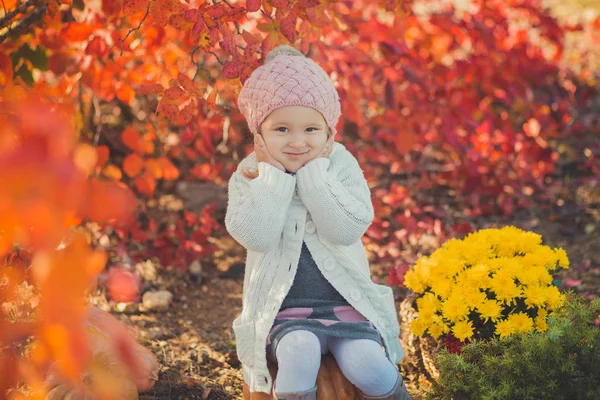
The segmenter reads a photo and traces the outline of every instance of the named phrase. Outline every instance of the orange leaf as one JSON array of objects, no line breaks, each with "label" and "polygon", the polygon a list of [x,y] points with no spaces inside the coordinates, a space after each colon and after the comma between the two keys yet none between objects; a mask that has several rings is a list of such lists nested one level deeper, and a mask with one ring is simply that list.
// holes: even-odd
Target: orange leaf
[{"label": "orange leaf", "polygon": [[77,42],[89,40],[90,37],[98,27],[97,25],[92,25],[84,23],[72,22],[67,25],[61,32],[60,35],[61,39],[66,41],[73,42]]},{"label": "orange leaf", "polygon": [[163,177],[163,173],[162,169],[160,165],[156,159],[146,159],[146,172],[151,174],[153,178],[157,179],[161,179]]},{"label": "orange leaf", "polygon": [[157,161],[162,170],[163,179],[168,180],[175,180],[179,178],[179,171],[171,162],[167,157],[160,157]]},{"label": "orange leaf", "polygon": [[113,220],[123,220],[132,215],[136,204],[134,195],[127,187],[122,184],[92,180],[89,184],[88,200],[83,213],[86,217],[93,221],[101,223],[106,223]]},{"label": "orange leaf", "polygon": [[161,84],[155,83],[147,83],[140,85],[137,90],[138,95],[158,94],[157,95],[163,94],[164,90],[164,88]]},{"label": "orange leaf", "polygon": [[406,154],[413,149],[414,145],[419,142],[419,136],[411,132],[402,132],[396,135],[395,144],[396,148],[400,154]]},{"label": "orange leaf", "polygon": [[186,75],[180,72],[181,73],[178,73],[177,79],[179,83],[186,91],[190,92],[194,92],[195,90],[194,82]]},{"label": "orange leaf", "polygon": [[97,159],[96,167],[103,167],[106,163],[108,160],[110,151],[107,145],[100,145],[96,147]]},{"label": "orange leaf", "polygon": [[108,178],[113,179],[111,180],[117,181],[121,180],[122,176],[122,172],[121,171],[116,165],[112,164],[109,164],[104,167],[103,171],[103,175]]},{"label": "orange leaf", "polygon": [[135,97],[135,93],[133,89],[132,89],[130,85],[120,82],[119,81],[118,87],[116,93],[117,98],[127,105],[131,104],[131,102],[134,98]]},{"label": "orange leaf", "polygon": [[98,155],[96,149],[90,145],[86,143],[80,143],[76,148],[74,152],[74,161],[77,166],[83,171],[87,174],[89,174],[97,164],[98,160]]},{"label": "orange leaf", "polygon": [[129,15],[133,15],[139,12],[146,10],[148,7],[150,0],[123,0],[123,12],[125,16]]},{"label": "orange leaf", "polygon": [[142,152],[143,148],[142,139],[138,131],[132,128],[127,128],[122,131],[121,138],[122,142],[130,149],[136,152]]},{"label": "orange leaf", "polygon": [[267,36],[262,42],[262,51],[263,57],[267,55],[270,51],[272,49],[279,43],[279,39],[277,33],[275,32],[270,32]]},{"label": "orange leaf", "polygon": [[7,86],[12,83],[13,77],[13,72],[12,63],[9,57],[5,53],[0,52],[0,86]]},{"label": "orange leaf", "polygon": [[133,178],[140,174],[144,166],[144,161],[139,155],[135,153],[131,153],[124,159],[123,164],[123,169],[126,174],[131,178]]},{"label": "orange leaf", "polygon": [[150,197],[153,195],[156,186],[156,182],[154,178],[150,172],[146,170],[143,175],[136,178],[135,183],[137,189],[140,193]]},{"label": "orange leaf", "polygon": [[182,102],[187,96],[187,93],[182,89],[178,87],[171,87],[165,90],[163,99],[164,99],[170,103]]}]

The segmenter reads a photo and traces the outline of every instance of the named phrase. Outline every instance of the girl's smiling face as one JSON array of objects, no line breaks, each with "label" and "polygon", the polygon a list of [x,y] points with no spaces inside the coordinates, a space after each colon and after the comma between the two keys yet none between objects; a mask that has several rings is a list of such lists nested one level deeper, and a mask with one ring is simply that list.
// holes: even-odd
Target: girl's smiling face
[{"label": "girl's smiling face", "polygon": [[270,154],[285,167],[288,172],[296,172],[305,164],[320,154],[329,136],[329,128],[322,114],[313,108],[301,106],[287,106],[275,110],[260,124],[260,131]]}]

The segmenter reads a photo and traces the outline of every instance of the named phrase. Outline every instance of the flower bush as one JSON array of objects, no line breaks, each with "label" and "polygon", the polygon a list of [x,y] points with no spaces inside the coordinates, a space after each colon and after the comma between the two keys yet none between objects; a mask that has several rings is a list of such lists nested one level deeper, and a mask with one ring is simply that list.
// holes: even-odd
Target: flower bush
[{"label": "flower bush", "polygon": [[553,283],[552,273],[559,267],[568,268],[570,263],[563,248],[551,248],[542,244],[541,235],[509,226],[499,229],[484,229],[471,234],[462,240],[451,239],[429,257],[421,257],[405,276],[405,286],[419,294],[415,304],[419,315],[411,322],[410,329],[417,336],[429,335],[435,338],[448,335],[456,337],[460,342],[495,337],[503,338],[515,333],[535,330],[541,332],[546,331],[548,313],[560,307],[564,301],[564,296]]}]

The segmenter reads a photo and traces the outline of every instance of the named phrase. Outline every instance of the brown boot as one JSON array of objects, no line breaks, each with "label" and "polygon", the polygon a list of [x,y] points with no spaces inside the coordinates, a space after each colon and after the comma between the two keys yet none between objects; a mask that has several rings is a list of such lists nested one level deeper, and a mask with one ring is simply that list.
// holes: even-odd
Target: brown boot
[{"label": "brown boot", "polygon": [[411,400],[411,398],[407,391],[404,383],[400,374],[398,376],[398,380],[396,384],[392,390],[388,394],[381,396],[367,396],[361,392],[360,395],[361,399],[366,400]]},{"label": "brown boot", "polygon": [[275,395],[278,400],[316,400],[317,392],[317,385],[315,387],[306,391],[301,392],[285,393],[280,393],[276,392]]}]

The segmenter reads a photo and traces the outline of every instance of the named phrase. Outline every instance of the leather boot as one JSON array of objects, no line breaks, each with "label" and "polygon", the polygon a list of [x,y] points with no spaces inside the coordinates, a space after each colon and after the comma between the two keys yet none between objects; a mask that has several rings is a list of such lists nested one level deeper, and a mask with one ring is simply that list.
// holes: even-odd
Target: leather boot
[{"label": "leather boot", "polygon": [[388,394],[381,396],[368,396],[360,392],[361,399],[366,400],[411,400],[411,398],[407,391],[406,387],[400,374],[398,376],[398,380],[396,384],[392,390]]},{"label": "leather boot", "polygon": [[283,393],[276,392],[275,395],[278,400],[316,400],[317,396],[317,385],[315,387],[306,391],[301,392]]}]

